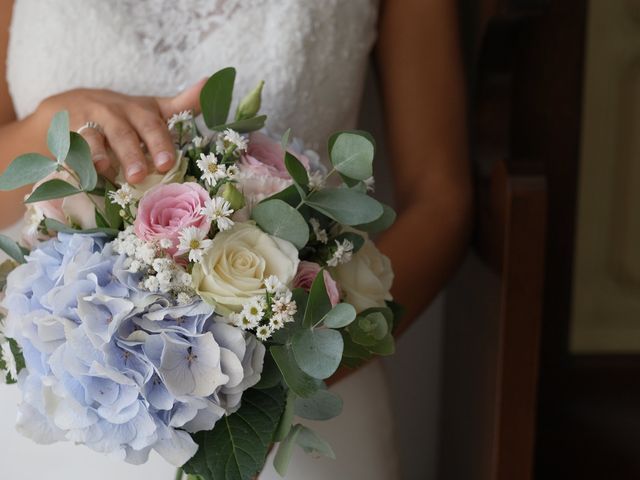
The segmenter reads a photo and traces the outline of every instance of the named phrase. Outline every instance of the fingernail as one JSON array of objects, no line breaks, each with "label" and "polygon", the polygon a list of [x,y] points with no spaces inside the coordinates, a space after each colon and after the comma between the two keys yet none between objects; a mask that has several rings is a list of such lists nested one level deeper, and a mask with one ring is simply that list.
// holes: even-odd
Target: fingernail
[{"label": "fingernail", "polygon": [[131,178],[136,176],[143,172],[144,168],[141,164],[134,164],[127,169],[127,177]]},{"label": "fingernail", "polygon": [[173,159],[172,155],[168,152],[164,151],[162,151],[155,156],[154,161],[156,165],[156,167],[161,168],[168,166],[172,161]]}]

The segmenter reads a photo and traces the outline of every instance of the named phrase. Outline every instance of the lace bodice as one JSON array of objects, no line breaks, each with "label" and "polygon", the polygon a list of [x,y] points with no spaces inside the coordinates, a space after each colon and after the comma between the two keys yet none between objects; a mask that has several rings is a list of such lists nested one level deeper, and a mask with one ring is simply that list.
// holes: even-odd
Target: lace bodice
[{"label": "lace bodice", "polygon": [[18,117],[24,117],[33,111],[43,98],[74,88],[105,88],[132,94],[170,95],[223,67],[237,67],[236,96],[244,96],[261,78],[266,81],[263,97],[263,110],[269,117],[269,129],[280,133],[291,127],[295,136],[305,139],[311,148],[319,149],[332,131],[353,127],[356,120],[368,55],[374,42],[378,0],[30,0],[15,0],[10,36],[7,71],[10,92]]}]

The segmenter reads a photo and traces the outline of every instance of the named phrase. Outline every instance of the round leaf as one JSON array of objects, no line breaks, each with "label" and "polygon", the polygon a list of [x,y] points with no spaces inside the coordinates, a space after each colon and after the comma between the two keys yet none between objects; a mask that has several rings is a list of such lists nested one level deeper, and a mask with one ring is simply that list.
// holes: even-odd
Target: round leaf
[{"label": "round leaf", "polygon": [[47,135],[47,144],[50,151],[56,158],[60,165],[64,160],[69,152],[70,144],[69,115],[67,111],[62,111],[55,114],[51,122]]},{"label": "round leaf", "polygon": [[292,337],[292,348],[295,359],[301,370],[313,378],[322,379],[330,377],[337,369],[340,363],[344,346],[342,336],[338,331],[330,329],[312,330],[305,329],[298,332]]},{"label": "round leaf", "polygon": [[372,176],[373,172],[374,144],[367,138],[359,134],[350,132],[344,132],[337,135],[333,141],[330,151],[331,162],[339,172],[347,177],[357,180],[364,180]]},{"label": "round leaf", "polygon": [[328,188],[316,192],[309,196],[305,203],[321,213],[344,225],[356,225],[369,223],[379,218],[383,213],[383,207],[378,201],[362,193],[352,190],[344,188]]},{"label": "round leaf", "polygon": [[297,398],[295,402],[295,414],[300,417],[311,420],[316,420],[321,421],[328,420],[337,416],[341,413],[343,406],[343,402],[340,397],[327,390],[319,390],[312,397],[306,398]]},{"label": "round leaf", "polygon": [[295,440],[297,444],[301,446],[306,453],[318,453],[332,459],[336,458],[331,446],[314,431],[302,425],[301,428]]},{"label": "round leaf", "polygon": [[281,200],[275,199],[262,202],[255,206],[252,212],[252,217],[263,230],[275,236],[289,241],[295,245],[298,249],[302,249],[308,241],[309,235],[309,228],[304,218],[297,210]]},{"label": "round leaf", "polygon": [[381,232],[388,229],[396,220],[396,213],[389,205],[382,204],[383,208],[383,214],[377,219],[372,222],[366,224],[358,225],[354,228],[364,231],[371,233]]},{"label": "round leaf", "polygon": [[321,383],[316,379],[311,377],[302,371],[297,364],[292,352],[287,346],[271,346],[270,351],[280,371],[287,386],[301,397],[308,397],[314,395],[316,391],[320,388]]},{"label": "round leaf", "polygon": [[4,191],[16,189],[23,186],[38,182],[56,170],[57,164],[47,157],[34,153],[29,153],[18,157],[10,164],[4,173],[0,177],[0,190]]},{"label": "round leaf", "polygon": [[334,328],[341,328],[347,326],[355,320],[356,316],[356,310],[351,304],[345,303],[340,303],[331,309],[325,316],[322,323],[327,327]]}]

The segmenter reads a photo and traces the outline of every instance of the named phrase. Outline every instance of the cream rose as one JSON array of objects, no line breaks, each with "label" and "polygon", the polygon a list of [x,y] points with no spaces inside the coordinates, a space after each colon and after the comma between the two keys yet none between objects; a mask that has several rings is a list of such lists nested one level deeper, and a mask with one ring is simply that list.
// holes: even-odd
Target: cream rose
[{"label": "cream rose", "polygon": [[330,270],[333,277],[340,286],[345,296],[345,301],[353,305],[359,313],[371,307],[385,307],[385,300],[393,300],[390,291],[394,277],[390,260],[378,250],[372,241],[367,239],[364,245],[352,258],[349,262],[340,265]]},{"label": "cream rose", "polygon": [[204,255],[201,263],[196,264],[192,272],[194,287],[205,301],[214,305],[217,312],[224,315],[241,310],[243,304],[252,297],[265,294],[264,279],[273,274],[286,285],[290,285],[297,271],[299,261],[297,248],[289,242],[267,234],[251,223],[235,224],[231,229],[217,234],[211,246]]}]

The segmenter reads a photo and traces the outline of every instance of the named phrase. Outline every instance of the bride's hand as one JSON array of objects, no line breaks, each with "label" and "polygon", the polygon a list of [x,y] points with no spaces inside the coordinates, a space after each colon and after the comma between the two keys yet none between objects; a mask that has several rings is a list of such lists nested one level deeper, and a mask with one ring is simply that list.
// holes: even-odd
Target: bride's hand
[{"label": "bride's hand", "polygon": [[69,111],[71,129],[76,130],[88,122],[96,122],[101,129],[83,128],[82,135],[90,146],[97,171],[106,175],[110,173],[111,163],[109,149],[114,153],[128,182],[139,184],[149,172],[142,145],[145,145],[153,161],[155,169],[162,173],[168,170],[175,164],[175,150],[165,122],[173,114],[186,110],[192,110],[197,113],[199,106],[199,93],[205,81],[204,79],[174,97],[158,97],[130,96],[107,90],[87,89],[78,89],[65,92],[45,99],[33,114],[31,119],[47,125],[55,113],[62,110]]}]

